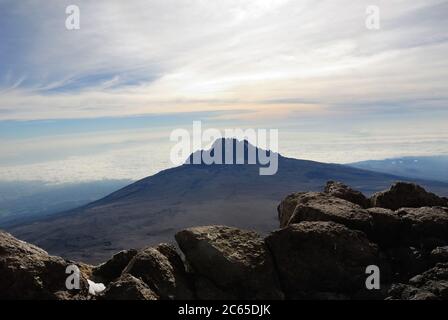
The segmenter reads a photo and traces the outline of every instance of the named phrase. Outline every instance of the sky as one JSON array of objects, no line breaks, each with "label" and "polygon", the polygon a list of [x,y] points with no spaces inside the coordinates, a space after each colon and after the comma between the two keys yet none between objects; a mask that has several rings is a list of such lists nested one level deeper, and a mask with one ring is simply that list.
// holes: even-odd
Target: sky
[{"label": "sky", "polygon": [[[0,0],[0,180],[40,180],[52,182],[88,181],[102,179],[138,179],[169,167],[170,131],[179,128],[191,129],[193,121],[201,120],[205,128],[274,128],[280,131],[279,151],[287,156],[337,163],[405,156],[448,154],[448,32],[448,1],[428,0],[313,0],[131,0],[127,1],[113,0]],[[67,30],[65,24],[69,4],[80,8],[80,30]],[[371,5],[379,7],[380,28],[373,30],[366,28],[366,8]]]}]

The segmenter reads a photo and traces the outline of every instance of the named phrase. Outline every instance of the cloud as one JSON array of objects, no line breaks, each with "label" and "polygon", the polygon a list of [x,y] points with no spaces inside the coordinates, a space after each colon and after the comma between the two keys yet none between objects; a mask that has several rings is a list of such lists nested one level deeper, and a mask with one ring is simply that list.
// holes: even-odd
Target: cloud
[{"label": "cloud", "polygon": [[72,1],[5,1],[1,2],[1,43],[0,119],[37,119],[78,118],[140,114],[222,110],[250,110],[259,115],[266,101],[290,101],[287,106],[291,112],[303,106],[294,100],[314,101],[317,113],[322,112],[322,104],[337,111],[341,104],[362,105],[387,102],[393,105],[406,99],[408,105],[402,108],[412,110],[414,99],[421,102],[429,97],[437,98],[438,103],[424,104],[425,110],[444,107],[447,101],[448,62],[445,58],[448,51],[446,12],[447,4],[442,1],[379,1],[383,28],[374,32],[364,27],[366,1],[280,1],[266,0],[184,1],[168,0],[142,1],[76,1],[81,10],[81,31],[65,31],[65,8]]}]

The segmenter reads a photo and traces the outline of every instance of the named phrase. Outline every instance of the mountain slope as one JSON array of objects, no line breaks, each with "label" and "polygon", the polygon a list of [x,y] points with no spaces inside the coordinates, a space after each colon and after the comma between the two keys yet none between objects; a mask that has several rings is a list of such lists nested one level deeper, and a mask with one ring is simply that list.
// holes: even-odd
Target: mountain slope
[{"label": "mountain slope", "polygon": [[[400,177],[333,164],[328,164],[280,157],[277,175],[260,177],[258,165],[184,165],[163,171],[155,175],[136,182],[100,200],[75,210],[41,221],[9,228],[9,231],[18,237],[38,245],[51,253],[88,262],[96,262],[107,259],[112,253],[125,248],[143,246],[171,240],[174,232],[191,226],[219,224],[267,232],[277,227],[276,207],[281,199],[287,194],[298,191],[321,190],[328,179],[341,181],[368,194],[385,189],[394,181],[407,179]],[[443,195],[448,195],[448,184],[444,183],[417,180],[417,182],[433,192]]]}]

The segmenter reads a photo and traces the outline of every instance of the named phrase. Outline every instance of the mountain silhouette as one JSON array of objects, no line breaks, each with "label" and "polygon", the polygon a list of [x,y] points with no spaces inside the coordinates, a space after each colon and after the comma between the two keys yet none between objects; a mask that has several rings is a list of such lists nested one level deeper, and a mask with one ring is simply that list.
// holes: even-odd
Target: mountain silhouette
[{"label": "mountain silhouette", "polygon": [[[328,180],[341,181],[367,194],[385,189],[397,180],[405,181],[409,179],[392,175],[359,169],[342,165],[322,163],[289,158],[278,155],[278,172],[274,175],[259,175],[260,165],[258,157],[255,165],[233,165],[217,164],[207,165],[202,162],[197,165],[187,163],[178,167],[165,170],[131,184],[99,200],[82,207],[53,216],[48,219],[11,227],[7,230],[19,238],[38,245],[51,253],[74,259],[92,263],[106,260],[110,255],[120,250],[132,247],[137,248],[162,242],[170,242],[174,233],[189,226],[220,224],[255,230],[264,233],[278,227],[276,208],[278,204],[287,194],[300,191],[320,191]],[[448,195],[448,184],[423,180],[413,180],[431,191],[444,196]],[[244,141],[231,140],[231,148],[243,145],[246,151],[253,149],[264,152]],[[201,150],[196,152],[214,152]],[[194,154],[189,157],[190,161]]]}]

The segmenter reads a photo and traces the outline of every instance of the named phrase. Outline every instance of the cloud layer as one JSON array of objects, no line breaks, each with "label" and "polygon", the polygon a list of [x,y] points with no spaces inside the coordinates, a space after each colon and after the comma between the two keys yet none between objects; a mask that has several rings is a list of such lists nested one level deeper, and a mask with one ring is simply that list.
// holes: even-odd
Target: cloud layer
[{"label": "cloud layer", "polygon": [[1,67],[0,86],[1,90],[0,119],[35,119],[80,118],[137,114],[221,110],[250,110],[255,114],[270,115],[277,110],[283,114],[312,108],[318,113],[348,112],[387,112],[395,107],[404,111],[446,109],[448,74],[448,38],[446,34],[448,5],[445,1],[377,1],[381,14],[381,30],[369,30],[365,27],[366,9],[370,1],[347,1],[230,0],[220,1],[190,0],[76,1],[81,11],[81,31],[65,30],[65,7],[73,1],[20,1],[4,0],[0,2]]}]

